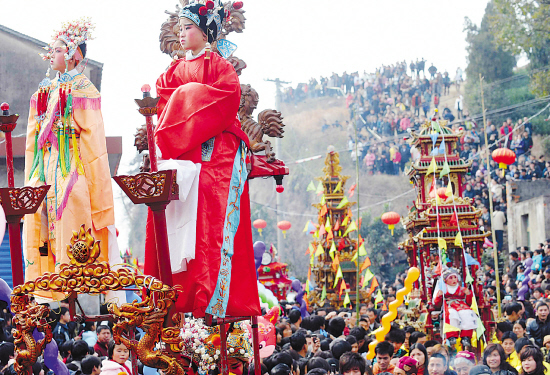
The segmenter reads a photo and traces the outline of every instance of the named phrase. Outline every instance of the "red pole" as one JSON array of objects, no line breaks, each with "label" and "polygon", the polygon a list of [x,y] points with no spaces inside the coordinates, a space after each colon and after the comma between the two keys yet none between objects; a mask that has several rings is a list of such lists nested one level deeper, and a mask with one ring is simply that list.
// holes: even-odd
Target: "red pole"
[{"label": "red pole", "polygon": [[156,154],[156,147],[154,137],[154,126],[152,116],[145,116],[146,120],[147,131],[147,135],[148,143],[151,172],[157,172],[158,170]]},{"label": "red pole", "polygon": [[14,177],[13,156],[12,139],[11,135],[11,131],[7,131],[6,133],[5,131],[6,151],[7,172],[8,182],[8,187],[13,188],[14,186]]},{"label": "red pole", "polygon": [[224,375],[229,375],[228,367],[227,344],[227,331],[226,329],[227,325],[225,324],[220,324],[219,328],[220,330],[221,351],[220,356],[220,366],[221,374]]},{"label": "red pole", "polygon": [[160,279],[162,282],[173,287],[170,256],[165,211],[167,203],[160,205],[151,205],[150,207],[152,211],[154,225],[155,237],[157,248],[157,261]]},{"label": "red pole", "polygon": [[11,258],[12,274],[13,286],[22,285],[24,281],[23,261],[21,240],[20,223],[21,217],[7,216],[8,223],[8,227],[10,243],[10,254]]},{"label": "red pole", "polygon": [[259,342],[258,321],[258,317],[256,316],[252,316],[252,329],[253,339],[254,361],[254,370],[255,375],[261,375],[261,367],[259,347]]},{"label": "red pole", "polygon": [[423,299],[427,299],[429,300],[427,293],[426,280],[425,273],[424,248],[420,246],[419,250],[420,266],[422,282],[423,298]]}]

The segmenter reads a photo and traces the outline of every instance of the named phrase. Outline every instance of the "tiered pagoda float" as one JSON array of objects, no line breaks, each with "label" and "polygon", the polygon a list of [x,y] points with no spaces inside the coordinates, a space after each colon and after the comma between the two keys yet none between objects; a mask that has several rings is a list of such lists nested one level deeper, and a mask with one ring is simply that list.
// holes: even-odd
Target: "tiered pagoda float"
[{"label": "tiered pagoda float", "polygon": [[[346,301],[345,294],[349,296],[350,302],[356,303],[357,266],[355,262],[359,261],[357,254],[357,240],[350,238],[350,235],[357,226],[352,217],[351,207],[355,205],[355,202],[350,202],[344,193],[345,184],[350,177],[340,175],[342,168],[339,164],[339,153],[330,150],[325,158],[324,176],[316,178],[322,184],[323,189],[320,203],[312,204],[319,210],[318,223],[319,227],[309,248],[311,252],[310,268],[315,288],[307,297],[310,304],[319,307],[329,304],[334,307],[342,307]],[[371,295],[364,291],[360,291],[360,301],[363,302]],[[345,286],[341,283],[343,278]],[[337,274],[341,271],[341,277]]]},{"label": "tiered pagoda float", "polygon": [[[470,285],[476,298],[480,318],[488,332],[491,322],[490,307],[483,298],[482,287],[475,280],[476,271],[481,261],[484,240],[490,233],[482,230],[478,225],[481,211],[473,206],[470,198],[463,197],[465,183],[464,178],[472,162],[461,159],[458,153],[457,143],[463,132],[454,133],[447,125],[447,121],[433,119],[420,126],[419,131],[411,131],[410,144],[420,152],[421,157],[414,161],[408,175],[416,190],[417,196],[407,217],[402,220],[410,236],[399,246],[408,253],[409,265],[418,267],[422,273],[418,286],[422,302],[420,309],[426,313],[425,330],[433,339],[441,333],[435,331],[431,312],[438,311],[432,304],[434,293],[435,281],[441,274],[441,268],[455,268],[460,274],[460,282]],[[441,320],[440,328],[445,326]]]}]

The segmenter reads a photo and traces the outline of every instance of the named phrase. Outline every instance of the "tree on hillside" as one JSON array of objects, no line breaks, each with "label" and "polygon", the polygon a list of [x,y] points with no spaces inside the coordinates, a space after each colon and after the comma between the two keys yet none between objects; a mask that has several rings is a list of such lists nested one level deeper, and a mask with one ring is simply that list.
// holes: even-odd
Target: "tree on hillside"
[{"label": "tree on hillside", "polygon": [[549,68],[550,60],[550,0],[494,0],[494,12],[489,16],[490,29],[495,38],[497,45],[508,50],[517,55],[523,52],[530,60],[529,68],[532,74],[531,86],[536,96],[545,96],[550,94],[550,72]]},{"label": "tree on hillside", "polygon": [[402,225],[398,224],[395,227],[393,237],[387,225],[382,222],[380,217],[373,218],[370,212],[362,213],[362,221],[360,229],[361,236],[365,239],[367,251],[371,259],[373,272],[378,276],[382,276],[379,281],[385,280],[392,282],[395,280],[395,276],[407,267],[406,257],[403,251],[398,249],[398,244],[402,241],[405,231]]},{"label": "tree on hillside", "polygon": [[496,45],[495,38],[491,32],[489,19],[495,13],[493,1],[490,1],[487,6],[480,27],[476,26],[467,16],[465,19],[465,30],[467,33],[466,40],[468,44],[467,50],[468,54],[468,65],[466,69],[466,73],[469,81],[477,81],[480,73],[484,78],[485,82],[489,83],[501,79],[509,77],[513,75],[513,69],[516,65],[516,61],[514,55],[510,52],[505,50],[501,47]]}]

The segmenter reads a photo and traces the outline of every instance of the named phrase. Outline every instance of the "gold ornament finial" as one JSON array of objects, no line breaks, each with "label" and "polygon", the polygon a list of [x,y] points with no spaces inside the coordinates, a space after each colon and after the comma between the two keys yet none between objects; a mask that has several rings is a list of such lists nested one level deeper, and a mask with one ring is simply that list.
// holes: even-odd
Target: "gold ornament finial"
[{"label": "gold ornament finial", "polygon": [[70,245],[67,245],[67,252],[71,265],[82,266],[93,263],[96,260],[100,253],[100,241],[95,241],[95,238],[91,234],[91,228],[86,231],[83,223],[78,232],[73,231],[73,237],[71,238]]}]

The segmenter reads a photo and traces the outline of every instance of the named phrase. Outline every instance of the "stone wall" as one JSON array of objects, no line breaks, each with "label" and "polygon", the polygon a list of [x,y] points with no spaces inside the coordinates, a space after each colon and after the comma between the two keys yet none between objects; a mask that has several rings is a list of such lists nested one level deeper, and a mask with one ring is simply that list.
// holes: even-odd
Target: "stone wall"
[{"label": "stone wall", "polygon": [[514,251],[521,246],[529,246],[530,250],[536,248],[538,243],[543,243],[548,236],[548,231],[550,228],[550,181],[544,180],[536,181],[516,181],[507,183],[507,195],[508,208],[507,212],[508,224],[508,239],[509,251]]}]

